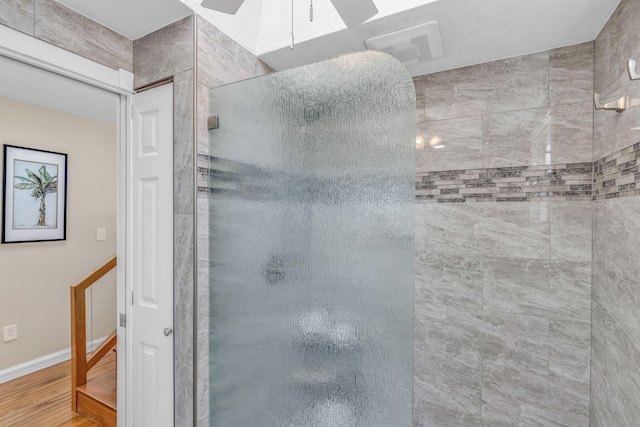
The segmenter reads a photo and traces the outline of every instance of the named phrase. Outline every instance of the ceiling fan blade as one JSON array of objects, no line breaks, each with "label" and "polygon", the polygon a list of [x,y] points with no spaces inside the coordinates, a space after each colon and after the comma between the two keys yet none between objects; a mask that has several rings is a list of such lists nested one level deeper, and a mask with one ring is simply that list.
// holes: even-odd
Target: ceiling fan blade
[{"label": "ceiling fan blade", "polygon": [[350,28],[357,26],[374,16],[379,12],[373,0],[330,0],[346,25]]},{"label": "ceiling fan blade", "polygon": [[245,0],[203,0],[201,4],[202,7],[225,13],[235,15]]}]

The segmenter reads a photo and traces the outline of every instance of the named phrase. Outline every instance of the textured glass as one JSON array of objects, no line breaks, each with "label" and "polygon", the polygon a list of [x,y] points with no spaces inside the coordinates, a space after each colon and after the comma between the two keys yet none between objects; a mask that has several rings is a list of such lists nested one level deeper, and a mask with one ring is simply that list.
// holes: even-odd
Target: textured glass
[{"label": "textured glass", "polygon": [[386,54],[369,52],[351,55],[214,89],[210,93],[210,113],[219,116],[219,128],[210,132],[210,417],[212,427],[411,427],[412,421],[413,301],[414,274],[413,217],[415,150],[415,93],[411,78],[401,64]]}]

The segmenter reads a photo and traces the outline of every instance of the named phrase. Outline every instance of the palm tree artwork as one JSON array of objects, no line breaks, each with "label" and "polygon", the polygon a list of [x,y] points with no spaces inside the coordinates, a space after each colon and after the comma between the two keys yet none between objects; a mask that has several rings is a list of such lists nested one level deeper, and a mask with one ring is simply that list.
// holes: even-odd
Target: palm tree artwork
[{"label": "palm tree artwork", "polygon": [[[25,169],[27,177],[18,176],[14,176],[15,180],[14,188],[18,190],[32,190],[31,196],[40,201],[39,214],[37,225],[39,227],[46,227],[46,196],[52,193],[56,193],[58,184],[57,175],[53,176],[46,170],[46,165],[43,165],[38,169],[37,174],[28,169]],[[57,166],[51,165],[55,169],[57,170]]]}]

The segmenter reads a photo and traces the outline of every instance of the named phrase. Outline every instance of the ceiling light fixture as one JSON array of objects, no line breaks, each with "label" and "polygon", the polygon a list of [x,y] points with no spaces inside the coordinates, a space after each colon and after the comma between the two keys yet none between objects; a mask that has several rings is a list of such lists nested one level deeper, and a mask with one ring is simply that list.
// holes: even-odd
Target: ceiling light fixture
[{"label": "ceiling light fixture", "polygon": [[425,143],[425,139],[421,136],[419,134],[416,138],[416,149],[424,149]]}]

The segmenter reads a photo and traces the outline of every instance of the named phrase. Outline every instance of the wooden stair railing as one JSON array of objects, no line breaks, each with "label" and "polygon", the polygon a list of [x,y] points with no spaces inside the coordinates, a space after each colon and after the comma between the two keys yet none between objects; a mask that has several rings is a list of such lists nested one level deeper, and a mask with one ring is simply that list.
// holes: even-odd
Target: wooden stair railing
[{"label": "wooden stair railing", "polygon": [[116,330],[95,350],[88,357],[86,351],[86,290],[115,267],[118,259],[115,257],[78,284],[70,287],[71,307],[71,364],[72,410],[88,418],[94,419],[105,427],[116,426],[116,410],[115,405],[111,405],[102,399],[96,398],[87,393],[86,388],[88,371],[114,347],[117,339]]}]

